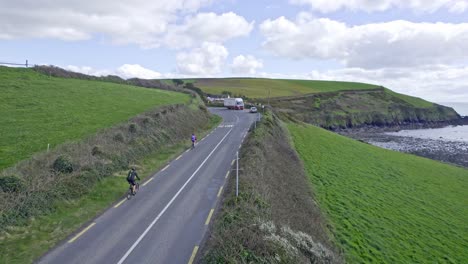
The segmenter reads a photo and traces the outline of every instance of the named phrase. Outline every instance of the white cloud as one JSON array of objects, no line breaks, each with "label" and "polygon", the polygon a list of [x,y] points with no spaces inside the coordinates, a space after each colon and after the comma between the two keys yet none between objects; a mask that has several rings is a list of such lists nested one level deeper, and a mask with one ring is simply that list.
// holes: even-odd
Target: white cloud
[{"label": "white cloud", "polygon": [[222,71],[222,68],[228,55],[228,51],[223,45],[215,43],[209,42],[204,42],[201,47],[194,49],[189,52],[184,52],[178,53],[176,57],[177,65],[180,74],[197,75],[211,75],[219,73]]},{"label": "white cloud", "polygon": [[324,13],[329,13],[345,9],[353,11],[363,11],[367,12],[384,11],[394,8],[405,9],[409,9],[417,12],[432,13],[438,10],[444,9],[454,13],[462,13],[468,10],[468,0],[335,0],[331,1],[327,0],[290,0],[291,4],[302,5],[309,5],[313,11],[314,10]]},{"label": "white cloud", "polygon": [[468,102],[468,67],[464,66],[434,65],[430,66],[424,66],[412,68],[398,68],[376,69],[369,70],[358,68],[348,68],[335,70],[321,71],[314,71],[309,74],[308,79],[348,81],[371,83],[384,86],[398,92],[419,97],[435,102]]},{"label": "white cloud", "polygon": [[184,23],[180,25],[174,25],[170,27],[164,41],[167,46],[173,48],[179,48],[190,47],[194,45],[194,43],[206,41],[211,42],[221,43],[233,38],[249,35],[253,28],[254,22],[247,22],[243,17],[231,12],[218,15],[214,13],[200,13],[195,16],[186,18]]},{"label": "white cloud", "polygon": [[415,23],[401,20],[382,23],[378,23],[355,26],[349,26],[344,23],[324,18],[317,19],[300,14],[294,22],[283,17],[273,20],[268,19],[260,25],[261,32],[266,39],[262,46],[279,56],[297,59],[307,58],[322,59],[330,59],[342,62],[349,67],[374,68],[428,65],[441,63],[448,64],[460,62],[468,58],[468,23],[455,24],[445,23]]},{"label": "white cloud", "polygon": [[98,70],[93,68],[89,66],[83,66],[67,65],[69,66],[64,67],[65,69],[73,72],[82,73],[88,75],[100,76],[104,76],[113,74],[111,71],[107,70]]},{"label": "white cloud", "polygon": [[145,68],[140,65],[136,64],[125,64],[120,67],[116,70],[117,75],[122,77],[126,79],[131,78],[154,79],[160,78],[162,77],[161,73],[148,69]]},{"label": "white cloud", "polygon": [[63,68],[70,71],[96,76],[116,75],[122,78],[127,79],[131,78],[152,79],[156,79],[165,77],[160,73],[143,67],[143,66],[136,64],[124,64],[117,68],[113,70],[105,69],[96,69],[92,67],[88,66],[81,66],[69,65]]},{"label": "white cloud", "polygon": [[131,0],[123,0],[119,1],[105,0],[95,1],[91,0],[73,1],[25,0],[12,1],[8,0],[0,0],[0,39],[33,38],[54,38],[68,41],[89,39],[96,34],[102,34],[110,38],[113,42],[122,44],[133,43],[149,48],[159,46],[161,34],[165,33],[169,24],[176,23],[178,16],[196,11],[202,6],[209,4],[213,0],[183,0],[161,1]]},{"label": "white cloud", "polygon": [[263,63],[262,61],[255,58],[254,56],[248,55],[247,56],[239,55],[233,59],[233,63],[231,65],[232,72],[235,74],[245,74],[252,75],[256,73],[258,69],[264,68],[263,67]]}]

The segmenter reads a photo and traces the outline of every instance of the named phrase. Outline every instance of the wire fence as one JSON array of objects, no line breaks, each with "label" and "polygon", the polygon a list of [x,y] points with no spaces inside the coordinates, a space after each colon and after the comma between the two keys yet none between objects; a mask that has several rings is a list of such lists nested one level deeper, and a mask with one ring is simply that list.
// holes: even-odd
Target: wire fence
[{"label": "wire fence", "polygon": [[31,66],[28,62],[28,60],[26,60],[25,63],[19,63],[5,62],[1,62],[0,60],[0,65],[15,66],[23,66],[27,68],[27,67]]}]

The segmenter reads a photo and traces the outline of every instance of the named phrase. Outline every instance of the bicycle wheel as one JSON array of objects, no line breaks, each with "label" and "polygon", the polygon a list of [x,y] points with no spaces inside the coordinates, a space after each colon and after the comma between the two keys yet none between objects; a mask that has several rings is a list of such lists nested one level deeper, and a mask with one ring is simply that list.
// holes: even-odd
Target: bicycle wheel
[{"label": "bicycle wheel", "polygon": [[132,188],[130,187],[127,193],[127,199],[130,200],[132,196]]},{"label": "bicycle wheel", "polygon": [[139,190],[139,183],[137,182],[135,186],[135,193],[134,196]]}]

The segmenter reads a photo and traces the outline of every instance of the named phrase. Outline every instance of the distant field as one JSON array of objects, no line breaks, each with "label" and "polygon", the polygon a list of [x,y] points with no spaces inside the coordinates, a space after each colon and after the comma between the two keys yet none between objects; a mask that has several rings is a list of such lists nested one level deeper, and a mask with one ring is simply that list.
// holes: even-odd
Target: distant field
[{"label": "distant field", "polygon": [[222,79],[202,79],[188,80],[194,82],[196,86],[202,89],[205,93],[220,94],[224,91],[232,92],[235,95],[242,95],[251,98],[267,98],[269,95],[269,89],[271,92],[270,97],[275,97],[290,96],[313,93],[338,91],[341,90],[351,90],[372,89],[377,88],[380,86],[362,83],[347,82],[325,81],[303,80],[266,79],[250,78],[224,78]]},{"label": "distant field", "polygon": [[292,135],[294,144],[304,163],[321,208],[329,218],[336,241],[344,250],[348,263],[465,263],[468,258],[468,231],[467,227],[468,211],[468,197],[465,192],[468,188],[468,170],[411,155],[385,150],[349,139],[310,125],[304,126],[290,124],[288,127]]},{"label": "distant field", "polygon": [[36,152],[46,150],[48,143],[53,147],[68,140],[79,139],[94,133],[98,130],[126,120],[140,113],[158,106],[189,102],[189,96],[185,94],[136,87],[103,82],[69,79],[53,78],[37,73],[30,69],[0,67],[0,158],[0,170],[10,166],[19,161],[29,157]]}]

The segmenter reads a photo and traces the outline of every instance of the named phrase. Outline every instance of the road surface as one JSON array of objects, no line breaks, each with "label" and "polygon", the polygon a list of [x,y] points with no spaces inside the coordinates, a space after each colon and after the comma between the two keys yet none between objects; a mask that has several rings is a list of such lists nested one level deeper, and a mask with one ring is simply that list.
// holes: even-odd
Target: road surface
[{"label": "road surface", "polygon": [[[228,174],[236,154],[250,126],[257,115],[242,111],[219,109],[209,109],[214,113],[223,117],[223,122],[196,145],[195,149],[186,151],[160,171],[140,184],[140,192],[130,200],[123,199],[107,210],[101,215],[83,227],[41,258],[38,263],[69,264],[115,263],[188,263],[196,256],[197,250],[206,232]],[[187,135],[188,141],[191,135]]]}]

